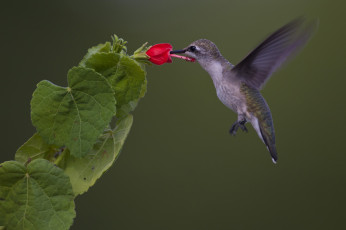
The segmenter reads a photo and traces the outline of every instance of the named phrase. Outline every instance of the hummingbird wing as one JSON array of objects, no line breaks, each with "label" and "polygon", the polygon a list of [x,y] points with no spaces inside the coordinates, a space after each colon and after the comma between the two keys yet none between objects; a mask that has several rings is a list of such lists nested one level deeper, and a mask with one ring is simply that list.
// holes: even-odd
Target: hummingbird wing
[{"label": "hummingbird wing", "polygon": [[232,69],[233,73],[244,81],[249,85],[257,89],[261,89],[272,74],[274,72],[285,62],[287,58],[304,46],[311,36],[316,26],[316,23],[312,23],[304,29],[301,28],[303,24],[304,20],[299,18],[292,21],[279,29],[271,35],[265,40]]}]

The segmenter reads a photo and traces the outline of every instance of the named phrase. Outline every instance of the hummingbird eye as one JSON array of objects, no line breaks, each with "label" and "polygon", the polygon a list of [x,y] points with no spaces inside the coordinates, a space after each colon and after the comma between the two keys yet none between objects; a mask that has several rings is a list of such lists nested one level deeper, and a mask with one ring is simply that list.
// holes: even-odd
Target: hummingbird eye
[{"label": "hummingbird eye", "polygon": [[196,46],[190,46],[189,49],[189,51],[194,52],[196,50]]}]

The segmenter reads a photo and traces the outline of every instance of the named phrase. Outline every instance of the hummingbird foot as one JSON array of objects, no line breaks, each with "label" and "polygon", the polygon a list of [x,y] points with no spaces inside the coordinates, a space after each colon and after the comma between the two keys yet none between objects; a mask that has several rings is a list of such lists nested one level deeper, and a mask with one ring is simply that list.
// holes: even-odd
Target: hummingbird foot
[{"label": "hummingbird foot", "polygon": [[229,132],[230,132],[231,135],[235,136],[239,127],[240,129],[241,127],[242,131],[248,132],[248,131],[245,125],[247,121],[245,120],[247,119],[243,119],[243,120],[236,121],[232,126]]}]

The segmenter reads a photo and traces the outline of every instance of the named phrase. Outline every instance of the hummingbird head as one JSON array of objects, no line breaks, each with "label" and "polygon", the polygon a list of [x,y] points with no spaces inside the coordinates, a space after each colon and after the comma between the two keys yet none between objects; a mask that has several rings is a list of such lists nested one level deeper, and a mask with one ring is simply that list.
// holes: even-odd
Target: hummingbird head
[{"label": "hummingbird head", "polygon": [[172,54],[180,53],[184,53],[187,56],[195,59],[201,64],[207,63],[219,58],[221,55],[217,47],[214,43],[209,40],[205,39],[200,39],[198,40],[193,42],[188,46],[182,50],[177,50],[169,52]]}]

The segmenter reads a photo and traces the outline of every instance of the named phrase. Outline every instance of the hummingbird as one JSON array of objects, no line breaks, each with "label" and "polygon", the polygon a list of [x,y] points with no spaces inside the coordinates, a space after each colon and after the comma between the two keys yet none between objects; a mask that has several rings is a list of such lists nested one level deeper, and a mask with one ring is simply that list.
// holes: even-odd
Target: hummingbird
[{"label": "hummingbird", "polygon": [[230,134],[235,135],[239,128],[247,133],[246,123],[250,122],[261,140],[266,146],[271,156],[273,163],[277,163],[278,157],[276,148],[274,127],[271,112],[267,103],[261,94],[260,91],[271,76],[287,59],[297,53],[307,42],[310,38],[315,27],[315,23],[305,26],[304,20],[300,18],[288,23],[277,30],[268,37],[261,43],[241,61],[235,66],[222,56],[218,48],[212,41],[205,39],[200,39],[193,42],[184,49],[171,51],[170,54],[183,54],[196,60],[201,66],[211,77],[215,87],[217,96],[223,104],[239,115],[237,121],[233,123],[230,129]]}]

